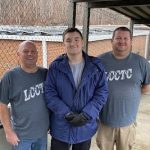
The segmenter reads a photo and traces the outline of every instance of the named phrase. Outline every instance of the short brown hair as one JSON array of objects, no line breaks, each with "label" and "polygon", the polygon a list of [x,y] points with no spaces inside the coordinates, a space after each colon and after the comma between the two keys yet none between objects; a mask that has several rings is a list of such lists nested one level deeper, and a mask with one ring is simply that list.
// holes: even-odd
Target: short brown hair
[{"label": "short brown hair", "polygon": [[83,39],[83,36],[79,29],[73,27],[71,28],[66,29],[63,33],[63,40],[64,42],[65,35],[68,33],[76,32],[79,33],[81,38]]},{"label": "short brown hair", "polygon": [[132,40],[132,34],[130,29],[126,27],[123,26],[116,28],[113,33],[112,38],[113,40],[116,32],[117,31],[126,31],[130,33],[130,37]]}]

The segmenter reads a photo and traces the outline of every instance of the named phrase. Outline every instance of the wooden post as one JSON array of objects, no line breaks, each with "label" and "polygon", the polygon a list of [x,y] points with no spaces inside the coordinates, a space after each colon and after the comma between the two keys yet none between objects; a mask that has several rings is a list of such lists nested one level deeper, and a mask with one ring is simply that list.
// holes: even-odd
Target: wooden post
[{"label": "wooden post", "polygon": [[146,38],[145,51],[145,58],[149,60],[150,60],[150,31]]},{"label": "wooden post", "polygon": [[88,2],[86,2],[86,7],[85,5],[84,13],[83,18],[84,16],[83,21],[83,32],[84,46],[83,50],[88,53],[88,46],[89,32],[89,27],[90,13],[90,9],[88,5]]},{"label": "wooden post", "polygon": [[68,10],[68,27],[75,27],[76,23],[76,2],[71,1],[70,3],[69,1]]}]

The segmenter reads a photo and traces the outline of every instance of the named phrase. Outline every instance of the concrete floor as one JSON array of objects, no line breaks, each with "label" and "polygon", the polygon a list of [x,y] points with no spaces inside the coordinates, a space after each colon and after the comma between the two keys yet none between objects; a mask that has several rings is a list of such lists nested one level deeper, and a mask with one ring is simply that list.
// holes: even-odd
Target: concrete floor
[{"label": "concrete floor", "polygon": [[2,129],[0,129],[0,150],[11,150],[11,146],[8,144],[5,138],[4,130]]},{"label": "concrete floor", "polygon": [[[141,102],[137,118],[137,129],[136,142],[134,146],[133,150],[150,150],[150,95],[146,95],[142,96]],[[0,129],[0,150],[9,150],[11,149],[7,142],[6,142],[4,133],[3,129]],[[99,150],[97,146],[96,147],[95,137],[95,135],[92,140],[91,150]],[[48,150],[50,149],[50,136],[48,136]]]},{"label": "concrete floor", "polygon": [[140,107],[137,118],[137,131],[136,140],[133,150],[150,150],[150,95],[144,95],[143,97],[142,95],[142,99],[141,102]]}]

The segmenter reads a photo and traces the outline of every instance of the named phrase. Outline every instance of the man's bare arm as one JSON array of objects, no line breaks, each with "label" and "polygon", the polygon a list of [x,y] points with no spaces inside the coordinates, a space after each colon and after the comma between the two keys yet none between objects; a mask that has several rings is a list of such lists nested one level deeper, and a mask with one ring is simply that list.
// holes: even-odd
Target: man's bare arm
[{"label": "man's bare arm", "polygon": [[148,85],[143,85],[141,89],[143,95],[144,94],[150,94],[150,84],[146,84]]}]

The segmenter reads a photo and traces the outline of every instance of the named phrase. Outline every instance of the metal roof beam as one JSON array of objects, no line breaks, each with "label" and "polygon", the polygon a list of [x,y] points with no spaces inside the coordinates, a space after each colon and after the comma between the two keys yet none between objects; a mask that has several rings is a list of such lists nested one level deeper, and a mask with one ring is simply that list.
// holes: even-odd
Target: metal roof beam
[{"label": "metal roof beam", "polygon": [[124,9],[120,7],[119,8],[115,9],[117,8],[111,8],[111,10],[115,11],[130,18],[134,18],[141,19],[140,17],[128,11],[127,11]]},{"label": "metal roof beam", "polygon": [[131,2],[127,1],[122,1],[124,0],[120,1],[108,1],[94,2],[89,2],[89,7],[92,8],[107,8],[116,7],[120,7],[135,6],[148,6],[149,5],[150,7],[150,0],[147,0],[143,1],[145,0],[141,1],[129,1]]},{"label": "metal roof beam", "polygon": [[143,11],[145,10],[139,7],[130,7],[131,10],[137,13],[138,13],[139,16],[143,17],[148,19],[150,16],[146,11]]},{"label": "metal roof beam", "polygon": [[71,0],[74,2],[97,2],[110,1],[122,1],[120,0]]},{"label": "metal roof beam", "polygon": [[150,20],[149,19],[145,20],[147,19],[138,19],[140,20],[137,19],[132,20],[135,22],[133,23],[140,24],[150,24]]}]

